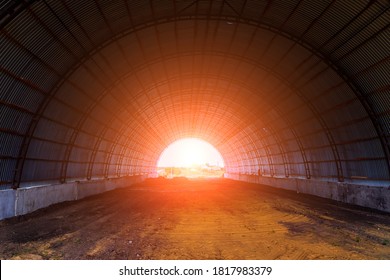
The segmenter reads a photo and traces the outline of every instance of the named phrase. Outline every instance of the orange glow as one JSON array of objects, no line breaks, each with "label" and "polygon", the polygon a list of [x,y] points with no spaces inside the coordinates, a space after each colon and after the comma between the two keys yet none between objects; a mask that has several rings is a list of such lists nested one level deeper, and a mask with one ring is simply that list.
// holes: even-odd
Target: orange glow
[{"label": "orange glow", "polygon": [[158,167],[190,167],[194,166],[205,165],[223,167],[224,163],[223,159],[221,155],[212,145],[205,141],[200,139],[194,138],[185,138],[176,141],[171,144],[165,149],[161,155],[157,164]]}]

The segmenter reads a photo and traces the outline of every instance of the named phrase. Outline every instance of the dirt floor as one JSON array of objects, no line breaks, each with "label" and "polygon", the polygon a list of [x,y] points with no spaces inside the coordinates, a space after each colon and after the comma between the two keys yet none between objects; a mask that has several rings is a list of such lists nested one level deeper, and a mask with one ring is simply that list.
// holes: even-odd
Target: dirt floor
[{"label": "dirt floor", "polygon": [[311,196],[273,188],[223,179],[206,180],[191,180],[179,178],[170,180],[166,179],[151,179],[124,189],[119,189],[78,201],[58,204],[22,217],[14,218],[0,222],[0,259],[386,259],[390,259],[390,215]]}]

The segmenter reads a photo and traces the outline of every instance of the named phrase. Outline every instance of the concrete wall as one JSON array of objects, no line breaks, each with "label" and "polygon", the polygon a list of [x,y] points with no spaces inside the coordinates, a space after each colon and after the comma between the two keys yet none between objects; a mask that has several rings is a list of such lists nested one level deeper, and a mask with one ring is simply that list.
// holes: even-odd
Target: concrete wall
[{"label": "concrete wall", "polygon": [[23,215],[59,202],[75,200],[77,192],[77,183],[67,183],[63,184],[42,186],[33,187],[21,188],[15,191],[13,190],[9,190],[15,192],[16,199],[15,200],[15,216]]},{"label": "concrete wall", "polygon": [[15,200],[16,192],[12,190],[0,190],[0,220],[5,219],[3,218],[11,217],[15,215]]},{"label": "concrete wall", "polygon": [[43,208],[56,203],[81,199],[85,197],[97,194],[118,188],[126,187],[136,183],[141,182],[146,179],[147,175],[137,175],[139,176],[134,176],[110,179],[86,181],[80,181],[68,183],[39,186],[34,186],[22,188],[15,190],[0,190],[0,220],[11,217],[22,215],[33,212],[38,209]]},{"label": "concrete wall", "polygon": [[261,177],[263,176],[239,174],[225,174],[225,177],[230,179],[271,186],[308,194],[343,202],[388,212],[390,213],[390,185],[370,185],[369,183],[361,184],[342,182],[336,182],[322,181],[313,179],[289,178]]}]

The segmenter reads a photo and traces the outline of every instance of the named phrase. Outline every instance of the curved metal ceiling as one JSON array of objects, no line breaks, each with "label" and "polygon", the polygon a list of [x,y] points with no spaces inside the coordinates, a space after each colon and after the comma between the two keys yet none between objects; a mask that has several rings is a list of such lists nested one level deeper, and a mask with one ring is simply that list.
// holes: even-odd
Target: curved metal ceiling
[{"label": "curved metal ceiling", "polygon": [[338,181],[366,179],[373,181],[390,181],[390,27],[390,3],[386,1],[293,1],[231,0],[209,1],[200,0],[128,1],[32,1],[25,1],[8,1],[1,6],[0,111],[0,187],[18,187],[24,183],[112,177],[154,172],[158,157],[166,146],[179,138],[199,137],[213,144],[223,155],[227,172],[257,174],[265,176],[300,177]]}]

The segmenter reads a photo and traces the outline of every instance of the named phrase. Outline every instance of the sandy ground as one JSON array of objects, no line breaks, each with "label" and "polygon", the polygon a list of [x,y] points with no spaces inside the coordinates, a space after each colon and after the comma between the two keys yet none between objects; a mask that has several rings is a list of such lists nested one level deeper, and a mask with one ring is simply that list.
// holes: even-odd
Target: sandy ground
[{"label": "sandy ground", "polygon": [[390,215],[311,196],[273,188],[223,179],[205,180],[189,180],[180,178],[171,180],[165,179],[150,179],[145,182],[78,201],[58,204],[22,217],[10,219],[0,222],[0,259],[6,259],[386,259],[390,259]]}]

